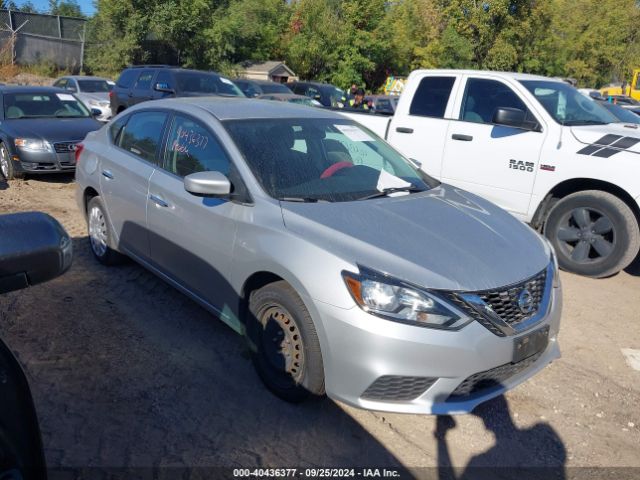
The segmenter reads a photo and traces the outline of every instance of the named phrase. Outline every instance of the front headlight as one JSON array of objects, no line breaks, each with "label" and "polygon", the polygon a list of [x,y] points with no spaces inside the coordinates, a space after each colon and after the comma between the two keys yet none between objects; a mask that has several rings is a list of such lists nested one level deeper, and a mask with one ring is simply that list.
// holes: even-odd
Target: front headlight
[{"label": "front headlight", "polygon": [[365,311],[376,316],[403,323],[430,328],[453,330],[457,330],[468,324],[472,320],[467,317],[462,317],[451,310],[436,294],[391,278],[385,275],[366,269],[360,268],[360,275],[344,271],[342,275],[346,285],[355,302]]},{"label": "front headlight", "polygon": [[16,138],[14,142],[15,146],[21,149],[26,151],[41,152],[47,152],[52,151],[51,146],[48,142],[44,140],[23,138]]}]

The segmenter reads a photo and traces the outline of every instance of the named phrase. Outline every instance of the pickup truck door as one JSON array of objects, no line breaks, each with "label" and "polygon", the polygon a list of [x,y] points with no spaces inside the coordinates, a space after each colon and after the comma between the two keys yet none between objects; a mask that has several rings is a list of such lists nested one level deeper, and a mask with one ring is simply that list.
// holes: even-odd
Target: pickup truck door
[{"label": "pickup truck door", "polygon": [[[456,103],[456,120],[451,122],[447,133],[441,180],[477,194],[493,202],[522,219],[526,217],[539,164],[540,156],[546,134],[542,131],[540,123],[520,95],[509,85],[500,79],[469,76],[464,79],[464,92]],[[493,123],[497,108],[515,108],[525,111],[525,121],[520,128],[504,126]]]},{"label": "pickup truck door", "polygon": [[[404,92],[403,96],[412,100],[406,102],[401,99],[388,131],[387,140],[407,157],[418,161],[425,172],[437,178],[441,177],[442,157],[454,102],[455,91],[462,75],[449,74],[433,76],[428,75],[409,83],[409,90]],[[411,90],[411,85],[416,85],[415,90]]]}]

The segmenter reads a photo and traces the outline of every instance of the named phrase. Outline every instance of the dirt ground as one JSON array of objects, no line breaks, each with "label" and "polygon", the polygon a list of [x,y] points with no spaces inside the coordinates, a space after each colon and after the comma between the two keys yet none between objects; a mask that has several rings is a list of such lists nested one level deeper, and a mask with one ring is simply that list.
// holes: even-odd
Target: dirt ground
[{"label": "dirt ground", "polygon": [[[0,297],[0,335],[18,356],[30,380],[40,420],[48,464],[54,467],[191,466],[269,467],[388,466],[404,468],[417,476],[437,475],[437,466],[546,466],[544,478],[563,478],[571,472],[587,472],[576,467],[637,467],[628,478],[640,478],[640,373],[626,361],[621,349],[640,350],[640,267],[636,265],[609,279],[594,280],[563,273],[564,311],[560,339],[563,357],[534,378],[505,396],[479,407],[473,414],[454,418],[376,413],[358,410],[324,399],[293,407],[273,397],[261,384],[249,361],[242,339],[190,300],[134,263],[114,268],[101,267],[90,255],[85,224],[74,202],[74,182],[69,176],[0,183],[0,213],[40,210],[54,215],[74,238],[74,265],[68,273],[52,282]],[[444,435],[434,436],[437,421],[449,431]],[[596,472],[587,478],[605,478]]]}]

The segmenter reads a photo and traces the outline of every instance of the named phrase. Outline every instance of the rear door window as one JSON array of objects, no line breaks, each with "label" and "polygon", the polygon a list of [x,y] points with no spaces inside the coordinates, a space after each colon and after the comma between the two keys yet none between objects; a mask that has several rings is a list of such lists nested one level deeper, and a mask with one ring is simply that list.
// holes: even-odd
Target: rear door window
[{"label": "rear door window", "polygon": [[125,88],[130,88],[135,81],[137,76],[140,72],[136,70],[130,69],[131,70],[126,70],[122,72],[116,83],[118,87]]},{"label": "rear door window", "polygon": [[444,118],[446,110],[455,80],[455,77],[434,77],[430,76],[422,79],[413,98],[410,108],[410,115],[437,118]]},{"label": "rear door window", "polygon": [[152,163],[157,163],[158,152],[164,130],[164,126],[168,116],[165,112],[153,111],[145,111],[132,114],[124,127],[119,133],[118,143],[121,148],[134,155],[142,159]]},{"label": "rear door window", "polygon": [[134,89],[137,90],[150,90],[154,74],[154,70],[143,70],[137,80]]}]

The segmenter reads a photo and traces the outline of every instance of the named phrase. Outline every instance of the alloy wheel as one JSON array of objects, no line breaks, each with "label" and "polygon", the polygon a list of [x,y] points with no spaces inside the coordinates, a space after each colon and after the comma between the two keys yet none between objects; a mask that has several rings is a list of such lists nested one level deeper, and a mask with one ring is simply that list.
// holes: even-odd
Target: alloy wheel
[{"label": "alloy wheel", "polygon": [[0,171],[5,179],[8,179],[9,175],[9,160],[8,155],[6,150],[3,146],[1,149],[0,147]]},{"label": "alloy wheel", "polygon": [[593,208],[581,207],[572,210],[563,216],[560,222],[560,226],[557,231],[557,239],[560,246],[573,261],[579,263],[589,263],[606,259],[614,252],[616,244],[616,233],[612,221],[602,212]]}]

